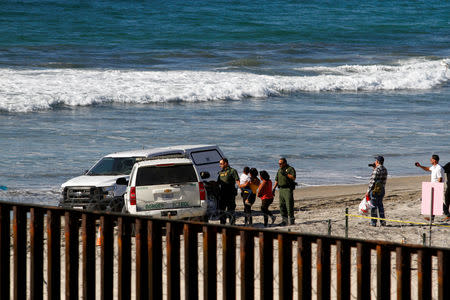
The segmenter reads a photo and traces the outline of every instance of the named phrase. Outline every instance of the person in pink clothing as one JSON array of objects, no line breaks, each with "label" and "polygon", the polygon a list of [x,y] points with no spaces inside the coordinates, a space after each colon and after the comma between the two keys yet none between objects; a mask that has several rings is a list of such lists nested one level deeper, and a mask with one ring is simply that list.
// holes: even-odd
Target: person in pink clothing
[{"label": "person in pink clothing", "polygon": [[259,172],[261,180],[261,182],[258,188],[257,195],[261,200],[262,201],[261,210],[263,212],[264,216],[264,226],[266,227],[268,224],[268,219],[270,215],[272,223],[273,224],[276,218],[269,209],[270,205],[273,201],[272,182],[268,173],[264,170]]}]

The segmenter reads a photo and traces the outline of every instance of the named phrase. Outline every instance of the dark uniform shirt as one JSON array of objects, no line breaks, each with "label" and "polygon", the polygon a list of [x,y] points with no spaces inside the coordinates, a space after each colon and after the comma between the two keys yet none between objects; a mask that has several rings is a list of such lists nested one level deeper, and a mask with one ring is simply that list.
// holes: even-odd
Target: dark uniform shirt
[{"label": "dark uniform shirt", "polygon": [[228,167],[224,170],[221,170],[219,173],[218,181],[221,186],[226,186],[230,188],[234,188],[235,186],[236,181],[239,181],[239,177],[237,171],[234,169],[230,167]]},{"label": "dark uniform shirt", "polygon": [[[289,188],[293,182],[289,177],[288,179],[287,174],[289,174],[294,176],[295,179],[296,175],[296,172],[294,168],[288,165],[287,166],[282,169],[282,168],[279,169],[276,175],[275,180],[280,188]],[[282,175],[285,174],[286,174],[286,175]]]}]

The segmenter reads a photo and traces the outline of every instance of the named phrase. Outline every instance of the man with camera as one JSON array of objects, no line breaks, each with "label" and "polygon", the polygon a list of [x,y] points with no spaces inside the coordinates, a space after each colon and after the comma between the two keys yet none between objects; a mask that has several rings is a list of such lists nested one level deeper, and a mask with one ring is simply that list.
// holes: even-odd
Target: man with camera
[{"label": "man with camera", "polygon": [[296,177],[296,173],[295,169],[287,164],[287,160],[284,158],[279,158],[279,169],[276,175],[275,179],[275,183],[273,189],[273,195],[275,195],[275,191],[278,186],[279,190],[279,195],[280,213],[282,217],[282,221],[279,226],[291,225],[295,224],[294,209],[294,204],[293,191],[295,188],[296,183],[295,181]]},{"label": "man with camera", "polygon": [[[379,218],[385,219],[384,213],[383,198],[385,194],[385,186],[387,179],[388,174],[387,170],[384,166],[384,156],[377,156],[374,163],[368,165],[374,168],[370,179],[368,189],[366,193],[366,197],[368,196],[370,197],[373,208],[371,208],[371,217],[378,218],[377,210],[379,214]],[[377,223],[377,219],[371,219],[371,225],[376,227]],[[381,227],[386,225],[385,220],[380,220]]]}]

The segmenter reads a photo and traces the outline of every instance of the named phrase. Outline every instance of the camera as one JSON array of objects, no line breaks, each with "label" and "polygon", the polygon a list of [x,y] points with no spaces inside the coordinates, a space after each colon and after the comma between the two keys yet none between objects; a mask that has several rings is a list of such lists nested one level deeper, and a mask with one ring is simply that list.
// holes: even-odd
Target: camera
[{"label": "camera", "polygon": [[369,167],[375,168],[375,164],[373,162],[372,164],[368,164]]}]

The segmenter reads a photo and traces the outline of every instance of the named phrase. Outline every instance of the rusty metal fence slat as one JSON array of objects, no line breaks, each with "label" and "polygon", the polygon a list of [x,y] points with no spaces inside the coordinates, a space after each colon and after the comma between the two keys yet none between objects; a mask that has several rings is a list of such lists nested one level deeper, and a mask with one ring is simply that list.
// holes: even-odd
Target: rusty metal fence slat
[{"label": "rusty metal fence slat", "polygon": [[112,218],[109,216],[101,216],[100,220],[101,228],[101,299],[104,300],[113,299],[113,268],[114,264],[113,259],[113,247],[114,243]]},{"label": "rusty metal fence slat", "polygon": [[150,299],[162,299],[163,295],[162,284],[162,259],[163,255],[162,250],[162,223],[158,221],[150,221],[147,223],[147,227],[148,237],[147,242],[148,250],[146,250],[148,254],[147,260],[148,266],[148,278],[149,282],[148,287],[149,288],[148,293]]},{"label": "rusty metal fence slat", "polygon": [[330,262],[330,244],[328,239],[317,239],[317,297],[319,300],[324,299],[330,299],[330,283],[331,279]]},{"label": "rusty metal fence slat", "polygon": [[30,270],[31,274],[30,289],[30,298],[38,300],[43,298],[43,231],[43,211],[39,208],[31,208],[30,215]]},{"label": "rusty metal fence slat", "polygon": [[75,213],[71,212],[65,212],[65,229],[64,231],[65,237],[65,296],[66,300],[79,298],[78,287],[79,263],[79,240],[78,221],[78,217]]},{"label": "rusty metal fence slat", "polygon": [[432,299],[432,289],[431,285],[432,279],[432,273],[431,271],[432,261],[430,253],[427,249],[422,249],[418,251],[417,263],[418,267],[417,275],[418,279],[418,299],[423,300]]},{"label": "rusty metal fence slat", "polygon": [[351,252],[351,248],[349,244],[343,241],[338,241],[336,245],[336,259],[337,267],[336,265],[337,297],[338,300],[350,299],[351,295],[350,290],[350,277],[351,255],[350,257]]},{"label": "rusty metal fence slat", "polygon": [[371,250],[366,243],[358,242],[357,245],[357,299],[370,299],[371,287],[370,283],[371,261]]},{"label": "rusty metal fence slat", "polygon": [[411,294],[410,292],[411,288],[411,271],[410,273],[411,265],[411,260],[409,251],[407,247],[399,246],[396,250],[396,262],[397,284],[397,299],[411,299]]},{"label": "rusty metal fence slat", "polygon": [[377,245],[376,249],[377,257],[377,299],[381,300],[390,298],[391,278],[391,257],[389,249],[383,245]]},{"label": "rusty metal fence slat", "polygon": [[11,223],[10,216],[11,208],[6,205],[0,205],[0,271],[0,299],[10,299],[10,242],[10,230]]},{"label": "rusty metal fence slat", "polygon": [[279,299],[292,299],[293,295],[292,267],[293,263],[292,258],[292,241],[286,235],[282,234],[278,234],[278,239],[279,275]]},{"label": "rusty metal fence slat", "polygon": [[180,236],[177,231],[178,231],[178,224],[176,223],[167,222],[166,227],[166,242],[167,246],[166,251],[167,255],[167,296],[169,300],[179,300],[181,296],[180,293]]},{"label": "rusty metal fence slat", "polygon": [[61,286],[60,280],[61,270],[61,259],[60,255],[61,251],[61,217],[58,211],[48,209],[47,212],[47,284],[48,298],[51,300],[60,300]]},{"label": "rusty metal fence slat", "polygon": [[449,290],[450,284],[450,250],[439,250],[437,254],[438,260],[438,296],[439,300],[450,299],[450,288]]},{"label": "rusty metal fence slat", "polygon": [[197,232],[193,225],[188,224],[184,224],[183,232],[184,238],[184,245],[185,253],[184,257],[185,263],[185,291],[186,299],[189,300],[198,299],[199,294],[198,293],[198,250],[197,246],[198,242]]},{"label": "rusty metal fence slat", "polygon": [[223,259],[223,299],[230,300],[236,299],[236,237],[234,232],[232,229],[224,228],[222,231],[222,237]]},{"label": "rusty metal fence slat", "polygon": [[273,300],[273,238],[271,233],[267,232],[261,232],[259,235],[260,262],[260,299],[269,300]]},{"label": "rusty metal fence slat", "polygon": [[240,257],[241,279],[241,299],[245,300],[249,300],[254,299],[254,240],[253,236],[250,232],[246,231],[240,231]]},{"label": "rusty metal fence slat", "polygon": [[14,214],[13,219],[13,237],[14,259],[14,299],[18,300],[22,299],[26,299],[27,283],[25,279],[27,274],[26,273],[27,263],[26,254],[27,256],[26,249],[27,237],[26,232],[27,220],[26,211],[24,207],[18,206],[14,206],[13,209]]},{"label": "rusty metal fence slat", "polygon": [[131,239],[130,222],[128,218],[124,217],[118,217],[118,235],[117,239],[118,247],[118,298],[122,300],[129,299],[131,296],[131,262],[132,264],[131,255]]},{"label": "rusty metal fence slat", "polygon": [[95,275],[96,273],[95,259],[96,255],[95,242],[95,219],[93,215],[87,214],[83,214],[82,217],[82,261],[83,295],[84,299],[95,299],[96,279]]},{"label": "rusty metal fence slat", "polygon": [[312,281],[311,276],[312,261],[311,254],[311,240],[307,238],[303,237],[297,237],[297,243],[298,247],[297,250],[298,282],[298,299],[301,300],[311,299],[312,294],[311,289],[311,285]]},{"label": "rusty metal fence slat", "polygon": [[204,299],[213,300],[217,299],[217,273],[217,242],[216,229],[210,226],[203,226],[203,255],[204,277]]}]

